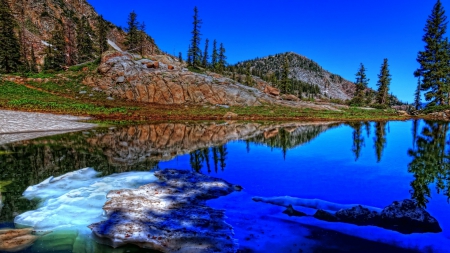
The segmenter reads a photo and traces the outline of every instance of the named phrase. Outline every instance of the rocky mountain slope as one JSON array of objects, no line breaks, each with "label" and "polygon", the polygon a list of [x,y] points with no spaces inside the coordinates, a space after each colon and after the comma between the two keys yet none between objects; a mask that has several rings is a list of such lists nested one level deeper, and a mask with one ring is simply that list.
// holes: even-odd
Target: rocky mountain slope
[{"label": "rocky mountain slope", "polygon": [[[84,17],[87,19],[89,25],[92,30],[88,32],[95,46],[97,46],[96,36],[99,25],[99,15],[91,5],[85,0],[8,0],[9,6],[15,18],[19,39],[25,54],[30,61],[32,47],[38,64],[43,65],[46,54],[45,50],[49,43],[52,37],[52,32],[56,30],[63,30],[67,46],[77,40],[77,33],[78,29],[81,24],[80,20]],[[120,28],[107,21],[108,32],[107,36],[112,45],[117,45],[122,48],[124,48],[125,37],[126,33]],[[148,37],[147,50],[148,53],[160,52],[151,37]],[[125,19],[128,13],[123,13]]]},{"label": "rocky mountain slope", "polygon": [[340,99],[344,100],[351,99],[355,90],[355,84],[347,80],[336,74],[331,73],[325,70],[317,63],[305,57],[295,53],[289,52],[287,53],[279,54],[262,58],[258,58],[238,63],[235,67],[242,68],[246,68],[248,64],[253,75],[258,76],[269,81],[273,77],[279,79],[281,74],[285,58],[287,58],[289,69],[289,78],[293,80],[301,81],[301,85],[314,87],[316,84],[319,88],[322,96]]},{"label": "rocky mountain slope", "polygon": [[271,87],[266,85],[261,85],[257,87],[250,87],[218,74],[209,72],[202,74],[189,71],[178,59],[165,55],[152,55],[147,58],[139,58],[125,52],[110,51],[104,54],[96,74],[90,75],[84,79],[83,84],[90,86],[115,98],[125,99],[138,102],[161,104],[204,104],[224,106],[255,106],[267,104],[321,110],[337,110],[338,105],[319,105],[302,101],[296,101],[282,96]]}]

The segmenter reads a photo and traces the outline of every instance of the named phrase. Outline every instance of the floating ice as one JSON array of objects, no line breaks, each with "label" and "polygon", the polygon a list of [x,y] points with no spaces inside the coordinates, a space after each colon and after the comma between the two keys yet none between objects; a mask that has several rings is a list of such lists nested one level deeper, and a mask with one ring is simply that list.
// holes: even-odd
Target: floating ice
[{"label": "floating ice", "polygon": [[51,177],[37,185],[31,186],[23,193],[24,197],[28,199],[33,199],[38,198],[42,200],[40,207],[36,210],[26,212],[14,218],[17,225],[30,226],[36,229],[41,230],[76,229],[83,233],[89,233],[88,225],[105,219],[102,208],[106,201],[106,195],[109,191],[119,189],[132,189],[153,182],[157,180],[152,172],[129,172],[111,175],[104,177],[98,177],[98,172],[91,168],[87,168],[72,172],[55,178]]}]

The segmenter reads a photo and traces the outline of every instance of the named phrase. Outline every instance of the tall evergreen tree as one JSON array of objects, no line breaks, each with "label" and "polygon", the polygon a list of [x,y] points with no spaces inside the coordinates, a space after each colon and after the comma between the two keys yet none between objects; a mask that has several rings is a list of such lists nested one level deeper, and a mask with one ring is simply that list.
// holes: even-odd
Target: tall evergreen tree
[{"label": "tall evergreen tree", "polygon": [[225,49],[222,42],[221,44],[220,44],[220,45],[218,61],[219,71],[222,72],[224,71],[227,63],[226,62],[227,57],[225,55],[226,50]]},{"label": "tall evergreen tree", "polygon": [[213,44],[212,57],[211,62],[212,68],[215,69],[217,68],[218,59],[219,55],[217,49],[217,41],[215,40],[214,39]]},{"label": "tall evergreen tree", "polygon": [[207,66],[208,68],[209,57],[208,53],[209,39],[206,39],[205,43],[205,47],[202,61],[202,66],[206,68]]},{"label": "tall evergreen tree", "polygon": [[80,20],[77,33],[78,34],[77,39],[78,61],[79,63],[83,63],[89,61],[93,59],[93,42],[91,38],[93,36],[93,32],[86,17],[84,15]]},{"label": "tall evergreen tree", "polygon": [[434,6],[431,14],[428,18],[424,30],[425,34],[422,39],[426,43],[424,51],[420,51],[418,54],[417,60],[421,67],[415,71],[415,76],[422,76],[421,89],[422,91],[426,91],[425,96],[426,101],[431,101],[428,105],[442,104],[447,103],[446,98],[448,95],[448,80],[447,76],[450,70],[448,62],[448,43],[444,37],[447,27],[447,18],[445,14],[445,11],[440,0],[438,0]]},{"label": "tall evergreen tree", "polygon": [[66,44],[64,34],[64,29],[61,27],[55,29],[52,33],[52,37],[47,48],[46,52],[46,56],[44,64],[44,69],[48,70],[52,69],[53,70],[61,70],[65,66],[66,60],[66,54],[65,50],[66,48]]},{"label": "tall evergreen tree", "polygon": [[361,63],[358,71],[356,74],[356,83],[355,81],[356,88],[355,95],[352,101],[353,104],[358,105],[362,105],[364,102],[365,95],[365,91],[368,85],[369,80],[367,77],[365,72],[366,70],[363,64]]},{"label": "tall evergreen tree", "polygon": [[188,53],[190,56],[192,60],[191,65],[195,67],[201,65],[202,54],[199,46],[200,46],[201,39],[200,37],[201,35],[200,30],[202,22],[202,20],[198,18],[198,10],[196,6],[194,8],[193,25],[193,29],[191,33],[192,35],[190,46],[190,49]]},{"label": "tall evergreen tree", "polygon": [[98,16],[98,27],[97,34],[98,44],[99,46],[98,51],[100,55],[104,53],[104,52],[108,50],[108,44],[107,40],[108,40],[107,36],[108,30],[108,26],[102,15]]},{"label": "tall evergreen tree", "polygon": [[15,22],[12,14],[7,0],[0,0],[0,73],[9,73],[17,71],[21,65],[20,45],[18,40],[14,31]]},{"label": "tall evergreen tree", "polygon": [[420,108],[421,95],[420,91],[421,85],[420,76],[418,76],[418,82],[417,87],[415,92],[414,101],[414,105],[416,110],[419,110]]},{"label": "tall evergreen tree", "polygon": [[138,47],[139,41],[139,23],[137,20],[137,14],[133,11],[129,14],[128,18],[128,22],[127,20],[128,27],[125,29],[127,33],[125,43],[130,51],[134,51]]},{"label": "tall evergreen tree", "polygon": [[387,98],[389,93],[389,88],[391,80],[391,76],[389,70],[388,59],[384,59],[384,61],[381,68],[380,73],[378,76],[379,79],[377,84],[378,88],[378,93],[376,98],[377,102],[377,103],[386,105],[388,102]]},{"label": "tall evergreen tree", "polygon": [[183,53],[179,52],[178,59],[181,64],[183,61],[182,54]]}]

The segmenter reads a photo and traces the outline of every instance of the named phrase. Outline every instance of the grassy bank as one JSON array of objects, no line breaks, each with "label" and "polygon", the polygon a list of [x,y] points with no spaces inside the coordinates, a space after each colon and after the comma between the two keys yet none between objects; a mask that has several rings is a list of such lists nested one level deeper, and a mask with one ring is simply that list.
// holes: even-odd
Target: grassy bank
[{"label": "grassy bank", "polygon": [[[225,108],[209,105],[158,105],[119,100],[108,100],[106,94],[92,90],[92,88],[82,85],[84,74],[78,71],[70,71],[65,73],[41,74],[31,75],[29,80],[20,84],[8,81],[0,81],[0,109],[4,109],[39,112],[44,112],[90,116],[100,120],[132,120],[136,121],[159,120],[220,120],[228,112],[236,113],[241,120],[399,120],[407,118],[399,116],[394,110],[388,110],[351,108],[338,111],[324,110],[300,109],[278,106],[268,105],[249,107],[235,107]],[[41,80],[36,81],[37,77]]]}]

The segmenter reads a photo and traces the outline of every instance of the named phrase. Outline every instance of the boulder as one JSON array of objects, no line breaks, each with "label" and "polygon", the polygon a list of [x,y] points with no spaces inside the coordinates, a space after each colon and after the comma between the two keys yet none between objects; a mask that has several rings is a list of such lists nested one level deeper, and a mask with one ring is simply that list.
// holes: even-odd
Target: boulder
[{"label": "boulder", "polygon": [[360,205],[358,205],[348,209],[343,209],[336,212],[335,216],[342,222],[349,223],[357,225],[377,225],[379,221],[380,215],[378,212],[372,211]]},{"label": "boulder", "polygon": [[174,66],[170,65],[167,66],[168,70],[174,70]]},{"label": "boulder", "polygon": [[434,232],[432,233],[443,232],[439,224],[436,219],[429,214],[426,210],[418,206],[413,200],[406,199],[402,201],[395,201],[390,205],[383,209],[381,213],[381,219],[380,226],[389,229],[397,231],[404,234],[417,233]]},{"label": "boulder", "polygon": [[296,96],[291,94],[285,94],[287,95],[282,95],[282,97],[280,97],[284,100],[293,101],[297,101],[301,100]]},{"label": "boulder", "polygon": [[308,215],[304,213],[296,210],[291,206],[293,205],[289,205],[285,211],[282,212],[286,214],[289,216],[296,216],[300,217],[302,216],[306,216]]},{"label": "boulder", "polygon": [[107,216],[107,220],[92,224],[89,227],[100,241],[113,247],[117,247],[127,244],[134,244],[140,247],[166,253],[171,252],[191,252],[195,253],[224,252],[236,252],[238,247],[237,243],[233,236],[233,228],[225,222],[224,210],[216,210],[205,205],[205,201],[229,194],[242,188],[226,181],[191,171],[167,169],[153,173],[159,180],[159,182],[151,183],[132,190],[128,189],[111,191],[107,194],[108,199],[103,208]]},{"label": "boulder", "polygon": [[157,61],[153,63],[154,68],[157,68],[155,69],[159,68],[159,64],[160,66],[159,61],[158,63]]},{"label": "boulder", "polygon": [[26,248],[32,245],[38,238],[37,236],[33,234],[33,229],[27,228],[25,229],[8,229],[0,230],[0,251],[18,251]]},{"label": "boulder", "polygon": [[334,222],[338,221],[338,218],[333,214],[328,212],[321,209],[320,209],[316,211],[316,213],[312,216],[315,218],[321,220],[330,222]]},{"label": "boulder", "polygon": [[280,95],[280,91],[276,88],[270,86],[266,86],[264,89],[264,93],[276,96],[279,96]]}]

